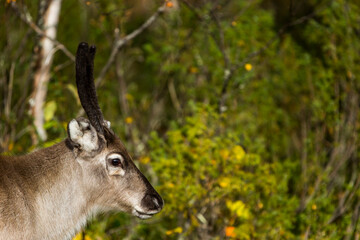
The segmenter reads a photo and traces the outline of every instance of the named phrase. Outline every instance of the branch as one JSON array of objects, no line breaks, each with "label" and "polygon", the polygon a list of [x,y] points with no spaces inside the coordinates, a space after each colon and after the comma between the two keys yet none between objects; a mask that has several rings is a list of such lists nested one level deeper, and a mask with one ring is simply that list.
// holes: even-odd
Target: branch
[{"label": "branch", "polygon": [[229,80],[232,76],[231,69],[232,63],[231,65],[229,56],[226,51],[225,40],[224,35],[224,31],[222,27],[219,19],[214,11],[210,11],[210,15],[212,19],[215,23],[218,29],[219,33],[219,41],[217,41],[215,34],[211,34],[212,37],[218,48],[222,54],[224,62],[224,78],[223,82],[224,82],[221,92],[220,97],[218,104],[218,110],[220,113],[224,111],[223,104],[224,106],[225,99],[225,95]]},{"label": "branch", "polygon": [[108,70],[115,60],[115,58],[121,48],[128,42],[136,37],[151,25],[159,16],[161,14],[165,11],[166,6],[162,4],[153,15],[149,18],[138,28],[131,33],[126,36],[125,37],[115,41],[109,58],[107,62],[101,71],[95,82],[95,86],[98,87]]},{"label": "branch", "polygon": [[[257,50],[249,54],[240,62],[232,64],[226,51],[224,36],[224,32],[221,25],[219,20],[216,15],[213,8],[209,13],[212,19],[215,23],[219,31],[219,43],[215,37],[212,33],[211,36],[214,40],[222,54],[225,66],[223,83],[218,103],[218,109],[220,113],[222,113],[228,86],[231,79],[236,71],[252,58],[260,54],[265,50],[283,34],[287,29],[291,27],[302,23],[314,17],[317,12],[317,10],[307,15],[301,17],[283,26],[272,39],[269,40],[264,46]],[[206,21],[207,18],[202,16],[193,5],[186,0],[180,0],[188,9],[192,11],[197,19],[202,22]]]},{"label": "branch", "polygon": [[19,16],[22,21],[26,23],[29,27],[39,35],[44,37],[48,39],[54,43],[55,47],[63,51],[66,56],[70,58],[74,63],[75,59],[75,56],[61,43],[55,39],[49,36],[34,23],[30,14],[26,9],[27,8],[22,9],[23,11],[20,10],[16,3],[17,2],[13,2],[12,1],[11,6],[15,11],[15,13]]},{"label": "branch", "polygon": [[240,62],[232,65],[232,66],[224,75],[224,79],[219,102],[219,111],[221,114],[223,106],[225,100],[224,99],[229,83],[235,71],[236,71],[252,58],[260,54],[270,47],[286,30],[292,26],[298,25],[301,24],[314,17],[316,13],[316,11],[313,12],[307,15],[303,16],[288,24],[287,24],[280,29],[274,37],[267,42],[264,46],[257,50],[249,54]]},{"label": "branch", "polygon": [[[100,72],[98,76],[95,81],[95,88],[97,88],[100,84],[106,74],[115,60],[117,55],[123,46],[131,40],[138,36],[140,34],[152,24],[165,10],[167,5],[163,5],[158,8],[156,12],[151,16],[138,28],[134,30],[134,31],[122,38],[118,38],[118,37],[117,33],[115,39],[110,56],[106,63]],[[77,116],[80,116],[84,114],[84,110],[81,108],[77,114]]]},{"label": "branch", "polygon": [[217,43],[218,47],[221,52],[222,53],[225,65],[225,72],[227,68],[228,69],[231,64],[230,61],[228,54],[226,52],[225,41],[224,36],[224,32],[222,27],[220,21],[215,13],[216,12],[211,12],[210,14],[217,27],[219,31],[219,42],[216,41],[216,38],[214,34],[212,34],[212,38],[214,39],[215,43]]}]

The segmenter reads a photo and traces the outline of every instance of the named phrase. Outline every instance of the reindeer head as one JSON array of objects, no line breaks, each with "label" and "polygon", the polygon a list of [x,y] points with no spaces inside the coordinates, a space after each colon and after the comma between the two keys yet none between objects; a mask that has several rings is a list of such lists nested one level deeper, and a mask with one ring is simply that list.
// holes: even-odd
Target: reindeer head
[{"label": "reindeer head", "polygon": [[76,79],[79,97],[82,105],[89,119],[81,118],[73,119],[68,125],[68,135],[67,144],[72,150],[77,161],[81,166],[82,171],[80,173],[86,181],[84,182],[89,186],[84,186],[90,194],[89,200],[100,209],[109,209],[118,210],[130,213],[142,219],[148,218],[157,213],[163,208],[163,200],[135,165],[123,144],[110,128],[110,123],[104,120],[102,113],[98,104],[93,76],[93,63],[96,50],[95,46],[90,46],[86,43],[80,43],[78,47],[76,58]]}]

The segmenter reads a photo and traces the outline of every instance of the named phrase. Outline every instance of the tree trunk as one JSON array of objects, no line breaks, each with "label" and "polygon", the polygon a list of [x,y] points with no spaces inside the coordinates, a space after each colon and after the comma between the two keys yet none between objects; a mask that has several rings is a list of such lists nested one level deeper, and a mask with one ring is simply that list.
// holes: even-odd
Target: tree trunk
[{"label": "tree trunk", "polygon": [[[58,24],[62,0],[40,0],[39,5],[39,15],[37,24],[44,32],[46,36],[38,36],[38,40],[35,44],[34,51],[34,62],[35,62],[33,71],[34,75],[33,88],[32,96],[30,101],[31,113],[34,119],[34,124],[38,135],[41,141],[45,141],[47,139],[47,135],[43,125],[44,125],[44,115],[43,108],[46,97],[48,84],[50,77],[50,70],[53,59],[53,54],[55,53],[54,44],[51,39],[56,39],[57,25]],[[38,142],[36,135],[33,139],[34,143]]]}]

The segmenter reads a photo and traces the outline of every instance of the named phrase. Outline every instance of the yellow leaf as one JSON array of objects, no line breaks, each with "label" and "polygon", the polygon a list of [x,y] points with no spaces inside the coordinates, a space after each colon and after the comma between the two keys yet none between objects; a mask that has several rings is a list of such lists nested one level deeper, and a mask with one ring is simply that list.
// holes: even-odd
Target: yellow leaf
[{"label": "yellow leaf", "polygon": [[12,151],[13,147],[14,147],[14,143],[12,142],[10,142],[8,147],[8,151]]},{"label": "yellow leaf", "polygon": [[63,122],[61,123],[63,128],[63,129],[67,129],[68,122],[67,124],[67,122]]},{"label": "yellow leaf", "polygon": [[199,222],[197,218],[195,216],[191,215],[190,218],[191,216],[191,223],[193,227],[198,227],[199,226]]},{"label": "yellow leaf", "polygon": [[236,160],[242,160],[245,155],[245,152],[242,147],[241,147],[237,145],[237,147],[236,145],[233,149],[233,153],[235,157]]},{"label": "yellow leaf", "polygon": [[170,235],[174,233],[179,233],[179,234],[183,232],[183,231],[182,227],[179,227],[175,228],[176,229],[166,231],[166,235]]},{"label": "yellow leaf", "polygon": [[253,66],[249,63],[247,63],[246,65],[245,63],[245,68],[247,71],[251,71],[252,67]]},{"label": "yellow leaf", "polygon": [[147,156],[143,156],[145,157],[141,157],[139,160],[141,163],[146,164],[150,162],[150,158]]},{"label": "yellow leaf", "polygon": [[133,97],[131,94],[127,93],[126,95],[125,93],[125,98],[129,101],[133,101],[134,98]]},{"label": "yellow leaf", "polygon": [[229,150],[225,149],[221,149],[223,150],[220,150],[220,157],[221,155],[222,159],[226,160],[224,159],[228,159],[229,155]]},{"label": "yellow leaf", "polygon": [[51,101],[47,103],[46,104],[44,110],[44,115],[45,121],[50,121],[54,116],[55,112],[57,108],[57,105],[55,101]]},{"label": "yellow leaf", "polygon": [[190,72],[193,73],[198,73],[198,68],[194,67],[190,67]]},{"label": "yellow leaf", "polygon": [[219,185],[223,188],[225,188],[230,185],[230,179],[225,177],[221,179],[219,183]]},{"label": "yellow leaf", "polygon": [[74,237],[73,238],[72,240],[82,240],[82,232],[80,232]]},{"label": "yellow leaf", "polygon": [[242,201],[239,200],[235,202],[227,201],[226,203],[227,207],[233,212],[236,213],[237,216],[241,218],[248,219],[250,217],[250,213],[248,208],[246,206]]},{"label": "yellow leaf", "polygon": [[131,124],[133,122],[133,118],[131,117],[127,117],[125,120],[125,121],[127,124]]}]

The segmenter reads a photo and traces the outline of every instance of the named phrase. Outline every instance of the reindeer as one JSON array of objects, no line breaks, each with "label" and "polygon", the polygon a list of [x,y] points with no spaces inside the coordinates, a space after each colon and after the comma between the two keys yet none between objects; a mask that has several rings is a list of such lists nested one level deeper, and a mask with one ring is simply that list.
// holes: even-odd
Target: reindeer
[{"label": "reindeer", "polygon": [[81,117],[70,121],[68,125],[68,138],[63,141],[48,148],[42,149],[23,156],[0,156],[0,239],[8,240],[65,239],[69,239],[84,226],[87,220],[99,212],[110,211],[121,211],[129,213],[142,219],[146,219],[161,211],[164,203],[161,197],[135,165],[123,144],[110,128],[110,124],[105,120],[98,104],[93,77],[93,65],[96,48],[85,43],[80,43],[76,55],[76,80],[80,101],[89,119]]}]

